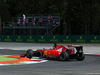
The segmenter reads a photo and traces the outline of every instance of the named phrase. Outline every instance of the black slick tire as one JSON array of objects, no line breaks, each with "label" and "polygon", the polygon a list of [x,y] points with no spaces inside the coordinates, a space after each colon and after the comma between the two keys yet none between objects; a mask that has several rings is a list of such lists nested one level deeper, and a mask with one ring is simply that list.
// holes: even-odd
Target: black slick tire
[{"label": "black slick tire", "polygon": [[69,55],[68,52],[62,52],[59,57],[59,60],[62,61],[67,61],[69,59]]},{"label": "black slick tire", "polygon": [[32,49],[28,49],[26,53],[26,57],[31,59],[33,55],[33,50]]},{"label": "black slick tire", "polygon": [[77,56],[76,60],[79,61],[83,61],[85,58],[85,56],[83,52],[81,55],[77,54]]}]

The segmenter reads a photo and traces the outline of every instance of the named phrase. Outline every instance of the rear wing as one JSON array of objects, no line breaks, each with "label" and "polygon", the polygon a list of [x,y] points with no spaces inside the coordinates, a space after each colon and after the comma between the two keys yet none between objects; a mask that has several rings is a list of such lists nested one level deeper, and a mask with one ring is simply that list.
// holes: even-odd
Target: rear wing
[{"label": "rear wing", "polygon": [[75,46],[77,53],[83,53],[83,46]]},{"label": "rear wing", "polygon": [[77,46],[73,45],[68,45],[68,48],[75,48],[76,52],[79,53],[83,53],[83,46],[75,45]]}]

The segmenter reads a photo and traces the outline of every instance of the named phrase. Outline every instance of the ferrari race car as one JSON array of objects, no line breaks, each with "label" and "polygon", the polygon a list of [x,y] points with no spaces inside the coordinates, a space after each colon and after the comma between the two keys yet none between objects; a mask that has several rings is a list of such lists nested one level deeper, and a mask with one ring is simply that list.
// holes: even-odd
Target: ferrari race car
[{"label": "ferrari race car", "polygon": [[36,51],[31,50],[33,49],[28,49],[26,52],[26,54],[22,54],[19,56],[23,57],[27,57],[31,59],[34,55],[35,56],[43,58],[53,58],[57,59],[61,61],[64,61],[70,59],[77,59],[75,60],[80,61],[84,60],[85,56],[83,50],[83,46],[77,46],[69,45],[66,47],[65,47],[61,45],[54,44],[54,46],[52,48],[48,49],[43,49],[45,48],[41,49],[37,49]]}]

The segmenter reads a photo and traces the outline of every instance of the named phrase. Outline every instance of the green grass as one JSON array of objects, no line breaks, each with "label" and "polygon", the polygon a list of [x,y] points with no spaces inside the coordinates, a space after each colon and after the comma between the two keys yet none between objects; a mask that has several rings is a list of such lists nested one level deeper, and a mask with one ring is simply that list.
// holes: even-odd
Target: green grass
[{"label": "green grass", "polygon": [[0,56],[0,61],[4,61],[15,60],[19,60],[17,58],[13,58],[4,56]]}]

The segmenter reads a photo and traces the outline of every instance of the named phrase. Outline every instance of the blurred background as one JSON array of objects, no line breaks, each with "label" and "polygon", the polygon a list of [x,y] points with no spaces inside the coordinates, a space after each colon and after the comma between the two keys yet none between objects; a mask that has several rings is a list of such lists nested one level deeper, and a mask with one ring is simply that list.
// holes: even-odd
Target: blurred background
[{"label": "blurred background", "polygon": [[[3,35],[99,35],[100,33],[100,0],[0,0],[0,34]],[[33,23],[33,20],[31,20],[35,18],[35,23]],[[47,19],[50,18],[49,20]],[[42,21],[41,23],[39,22]],[[41,21],[40,19],[41,17]],[[19,21],[19,25],[18,23]]]}]

